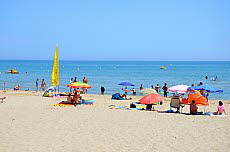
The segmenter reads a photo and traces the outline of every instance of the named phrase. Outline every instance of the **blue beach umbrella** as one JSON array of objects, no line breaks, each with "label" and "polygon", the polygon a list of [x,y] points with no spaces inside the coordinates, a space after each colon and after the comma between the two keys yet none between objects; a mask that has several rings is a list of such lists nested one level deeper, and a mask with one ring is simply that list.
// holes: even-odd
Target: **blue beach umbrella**
[{"label": "blue beach umbrella", "polygon": [[201,86],[196,86],[190,87],[191,89],[198,90],[204,90],[208,92],[213,93],[223,92],[223,90],[216,88],[212,86],[203,85]]},{"label": "blue beach umbrella", "polygon": [[135,85],[129,82],[122,82],[117,85],[130,86],[135,86]]}]

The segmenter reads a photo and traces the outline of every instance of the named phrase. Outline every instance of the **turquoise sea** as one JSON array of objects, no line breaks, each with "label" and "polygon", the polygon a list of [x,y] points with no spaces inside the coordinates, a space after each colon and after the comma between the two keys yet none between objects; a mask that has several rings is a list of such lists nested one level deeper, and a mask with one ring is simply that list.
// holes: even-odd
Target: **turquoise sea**
[{"label": "turquoise sea", "polygon": [[[146,88],[152,85],[156,86],[157,82],[162,87],[164,83],[168,83],[168,87],[181,84],[189,85],[193,84],[197,85],[199,82],[219,88],[224,90],[224,93],[214,94],[210,94],[209,99],[230,99],[230,61],[158,61],[61,61],[59,62],[60,76],[60,91],[70,91],[66,86],[69,82],[71,78],[77,77],[78,81],[82,81],[83,77],[87,77],[92,88],[88,90],[88,93],[95,94],[100,93],[100,87],[104,86],[106,90],[106,94],[111,94],[117,92],[122,93],[121,87],[117,84],[124,81],[128,81],[134,84],[136,89],[139,90],[140,83]],[[13,87],[19,84],[21,86],[21,90],[35,90],[35,82],[38,77],[40,84],[42,79],[45,79],[47,86],[50,86],[51,75],[52,71],[53,61],[43,60],[0,60],[0,89],[13,89]],[[16,68],[20,74],[5,74],[5,72],[14,68]],[[216,76],[218,77],[218,81],[209,81]],[[161,70],[159,66],[165,66],[167,70]],[[206,81],[205,76],[209,76]]]}]

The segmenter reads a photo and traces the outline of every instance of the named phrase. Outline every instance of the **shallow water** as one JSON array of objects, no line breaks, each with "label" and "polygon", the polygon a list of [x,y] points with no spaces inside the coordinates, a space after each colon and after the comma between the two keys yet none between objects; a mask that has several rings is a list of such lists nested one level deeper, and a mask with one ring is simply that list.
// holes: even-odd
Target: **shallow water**
[{"label": "shallow water", "polygon": [[[106,94],[111,94],[117,92],[122,92],[121,87],[117,84],[124,81],[128,81],[134,84],[136,89],[139,90],[140,83],[145,87],[150,87],[159,83],[162,87],[166,82],[169,87],[172,86],[182,84],[189,85],[193,84],[197,85],[200,81],[207,85],[211,85],[224,90],[224,93],[215,94],[213,93],[208,97],[211,99],[229,99],[230,89],[230,61],[225,61],[221,62],[211,61],[194,62],[190,61],[128,61],[60,61],[59,68],[60,66],[60,91],[70,91],[66,86],[69,82],[71,78],[77,77],[78,81],[82,81],[83,77],[87,77],[92,88],[88,90],[88,93],[96,94],[100,93],[100,87],[104,86],[106,90]],[[35,82],[38,77],[39,80],[39,87],[41,83],[41,79],[44,79],[49,87],[51,77],[53,61],[32,60],[0,60],[0,89],[10,89],[19,84],[22,90],[28,89],[33,90],[35,89]],[[14,68],[16,68],[20,74],[5,74],[6,71]],[[165,65],[167,70],[161,70],[159,66]],[[216,76],[218,76],[218,81],[210,81]],[[209,76],[206,81],[205,76]],[[4,82],[6,83],[4,88]]]}]

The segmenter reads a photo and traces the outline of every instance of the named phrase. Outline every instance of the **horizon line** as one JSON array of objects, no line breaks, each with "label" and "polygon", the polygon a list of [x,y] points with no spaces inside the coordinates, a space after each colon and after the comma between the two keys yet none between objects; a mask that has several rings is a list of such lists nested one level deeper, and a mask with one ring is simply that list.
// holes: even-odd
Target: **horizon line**
[{"label": "horizon line", "polygon": [[[212,61],[219,62],[229,62],[230,60],[79,60],[65,59],[61,59],[58,61],[115,61],[130,62],[158,62],[165,61],[169,62],[167,61],[174,62],[192,62],[190,61],[195,62],[214,62]],[[21,61],[52,61],[54,60],[46,59],[0,59],[0,61],[2,60],[6,60]]]}]

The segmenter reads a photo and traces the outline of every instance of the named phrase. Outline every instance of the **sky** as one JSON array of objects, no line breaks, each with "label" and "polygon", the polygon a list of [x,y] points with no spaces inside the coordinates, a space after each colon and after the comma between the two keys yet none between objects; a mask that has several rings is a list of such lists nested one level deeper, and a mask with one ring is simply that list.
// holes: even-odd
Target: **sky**
[{"label": "sky", "polygon": [[47,60],[52,60],[54,53],[56,44],[59,43],[59,56],[61,60],[91,60],[144,61],[160,61],[164,60],[177,61],[204,61],[209,60],[226,61],[230,60],[230,0],[126,0],[29,0],[0,0],[0,60],[4,59]]}]

